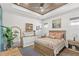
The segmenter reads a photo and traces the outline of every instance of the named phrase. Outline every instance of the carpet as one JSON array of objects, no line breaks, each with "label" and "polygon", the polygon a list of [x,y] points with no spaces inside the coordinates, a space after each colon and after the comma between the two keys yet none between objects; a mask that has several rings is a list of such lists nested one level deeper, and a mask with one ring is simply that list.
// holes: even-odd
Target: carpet
[{"label": "carpet", "polygon": [[24,48],[23,48],[20,50],[22,55],[25,56],[41,56],[41,54],[36,51],[31,47],[26,47]]}]

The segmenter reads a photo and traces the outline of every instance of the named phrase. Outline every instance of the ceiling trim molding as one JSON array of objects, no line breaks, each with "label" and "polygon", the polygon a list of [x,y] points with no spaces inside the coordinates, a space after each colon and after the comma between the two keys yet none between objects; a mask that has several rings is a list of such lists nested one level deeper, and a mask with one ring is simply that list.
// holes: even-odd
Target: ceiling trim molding
[{"label": "ceiling trim molding", "polygon": [[69,3],[63,6],[52,11],[44,15],[39,14],[34,12],[21,7],[10,3],[7,4],[6,2],[5,4],[1,3],[1,4],[3,7],[2,8],[6,11],[7,10],[16,11],[16,10],[21,13],[26,15],[27,16],[28,15],[33,18],[33,17],[37,19],[44,20],[48,18],[56,16],[62,14],[66,12],[66,13],[71,10],[73,10],[77,8],[79,8],[79,3]]}]

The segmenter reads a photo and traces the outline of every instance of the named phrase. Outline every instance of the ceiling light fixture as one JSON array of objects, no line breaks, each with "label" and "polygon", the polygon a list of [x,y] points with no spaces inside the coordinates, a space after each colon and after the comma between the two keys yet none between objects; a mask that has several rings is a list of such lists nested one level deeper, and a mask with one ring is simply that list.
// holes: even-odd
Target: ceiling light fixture
[{"label": "ceiling light fixture", "polygon": [[17,5],[20,5],[20,3],[17,3]]},{"label": "ceiling light fixture", "polygon": [[40,7],[41,12],[45,11],[44,10],[44,8],[42,7]]},{"label": "ceiling light fixture", "polygon": [[41,3],[40,5],[40,9],[42,13],[44,10],[44,6],[43,8],[44,4],[45,3]]}]

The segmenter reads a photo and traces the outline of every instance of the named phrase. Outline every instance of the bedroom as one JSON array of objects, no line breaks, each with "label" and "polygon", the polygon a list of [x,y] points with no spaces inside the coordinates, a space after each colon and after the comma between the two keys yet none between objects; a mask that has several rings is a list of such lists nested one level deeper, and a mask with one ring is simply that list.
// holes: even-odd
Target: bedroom
[{"label": "bedroom", "polygon": [[[31,3],[33,4],[27,3],[22,4],[14,3],[10,4],[12,3],[3,3],[1,4],[2,10],[2,26],[8,27],[12,27],[12,29],[15,34],[17,33],[17,37],[15,38],[13,42],[14,42],[14,46],[13,44],[10,48],[5,45],[8,43],[3,44],[4,42],[5,41],[0,42],[0,46],[3,48],[0,48],[1,52],[2,50],[3,52],[0,53],[0,55],[6,55],[6,54],[10,55],[7,53],[11,52],[9,53],[13,54],[10,50],[10,49],[13,50],[15,49],[16,50],[18,49],[15,47],[19,47],[20,50],[21,48],[21,52],[19,52],[19,51],[14,54],[18,55],[22,55],[23,53],[23,56],[33,56],[48,55],[48,56],[55,55],[60,55],[60,56],[64,55],[64,56],[68,55],[72,56],[76,55],[74,56],[79,56],[79,41],[78,43],[79,36],[78,32],[79,28],[78,29],[79,25],[78,23],[79,21],[79,11],[78,13],[79,7],[79,3],[62,3],[64,4],[60,3],[56,3],[56,5],[53,4],[55,3],[48,3],[50,4],[42,3],[36,3],[38,4]],[[62,41],[62,43],[54,47],[56,47],[57,48],[52,48],[54,44],[53,43],[56,42],[63,40],[60,38],[63,38],[65,42]],[[47,7],[45,6],[51,6],[51,8],[47,9],[47,11],[46,11],[42,9]],[[24,7],[22,6],[26,6],[28,5],[32,5],[29,8],[31,8],[29,9],[28,8],[28,7]],[[58,39],[54,41],[53,39],[55,36],[55,39]],[[41,45],[37,43],[41,43],[43,45]],[[38,40],[36,42],[36,39],[40,39]],[[53,40],[53,42],[52,44],[51,40]],[[33,50],[36,49],[40,51]],[[53,5],[54,9],[52,8]],[[51,37],[51,38],[49,37],[50,35]],[[48,51],[47,52],[47,53],[44,52]],[[0,40],[2,40],[1,38]],[[45,47],[44,45],[45,43]],[[51,46],[51,50],[50,48]],[[5,51],[3,51],[4,49]],[[60,51],[61,49],[61,53]],[[72,53],[73,51],[73,55]],[[55,7],[56,6],[58,7]],[[33,9],[31,10],[30,9]],[[20,40],[17,40],[18,39]],[[44,40],[41,40],[42,39]],[[42,49],[39,49],[40,48]]]}]

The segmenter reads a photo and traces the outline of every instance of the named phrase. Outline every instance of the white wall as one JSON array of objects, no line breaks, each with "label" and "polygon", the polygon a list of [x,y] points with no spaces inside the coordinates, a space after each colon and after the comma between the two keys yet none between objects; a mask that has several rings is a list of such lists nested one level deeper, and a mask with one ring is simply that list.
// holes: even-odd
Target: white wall
[{"label": "white wall", "polygon": [[33,30],[36,30],[36,26],[41,26],[42,25],[41,20],[31,18],[31,17],[21,15],[21,14],[11,12],[5,11],[3,9],[3,25],[8,26],[17,26],[21,28],[23,32],[24,30],[25,32],[25,25],[26,23],[30,23],[33,24]]},{"label": "white wall", "polygon": [[77,38],[79,39],[79,25],[77,26],[71,26],[70,23],[70,18],[75,17],[77,17],[78,16],[79,18],[79,8],[77,9],[75,9],[69,12],[59,16],[53,17],[55,18],[52,17],[49,19],[43,21],[43,23],[48,23],[48,28],[44,28],[43,31],[44,29],[44,33],[46,33],[48,35],[49,30],[53,30],[52,25],[52,20],[59,19],[60,17],[62,21],[61,22],[61,26],[60,31],[61,29],[66,30],[66,36],[67,40],[71,40],[70,39],[72,40],[74,35],[75,35],[75,32],[78,36]]},{"label": "white wall", "polygon": [[[72,39],[74,35],[74,33],[77,33],[79,36],[78,32],[79,34],[79,27],[78,29],[79,26],[70,26],[70,19],[69,21],[70,18],[79,16],[79,8],[74,10],[73,10],[62,15],[54,17],[52,17],[49,19],[44,19],[46,20],[42,22],[41,20],[32,18],[32,17],[25,16],[21,14],[16,12],[13,12],[9,11],[11,12],[4,10],[3,11],[3,24],[6,26],[18,26],[23,30],[21,31],[25,31],[25,23],[31,23],[35,26],[33,26],[33,30],[35,30],[37,25],[38,27],[39,25],[42,26],[43,30],[42,28],[43,32],[37,32],[37,34],[44,33],[48,35],[49,30],[53,30],[52,25],[52,20],[58,19],[61,18],[62,19],[61,24],[61,29],[67,30],[66,31],[66,35],[67,39]],[[48,23],[48,27],[47,28],[43,28],[45,27],[41,24],[44,23]],[[5,8],[4,7],[4,9],[5,9]],[[79,38],[78,37],[78,39],[79,39]]]}]

